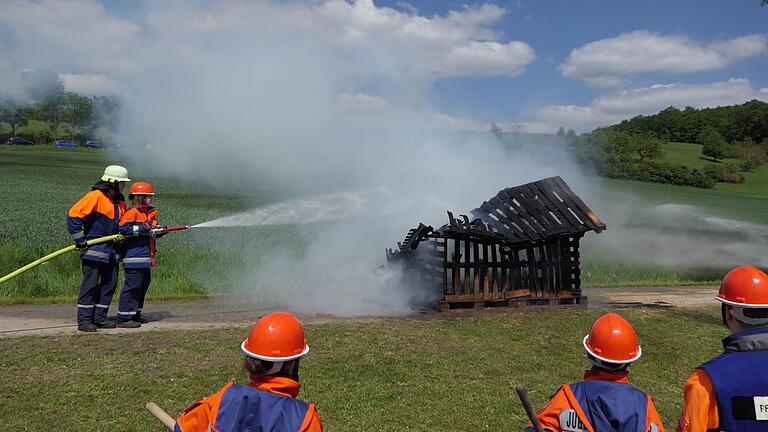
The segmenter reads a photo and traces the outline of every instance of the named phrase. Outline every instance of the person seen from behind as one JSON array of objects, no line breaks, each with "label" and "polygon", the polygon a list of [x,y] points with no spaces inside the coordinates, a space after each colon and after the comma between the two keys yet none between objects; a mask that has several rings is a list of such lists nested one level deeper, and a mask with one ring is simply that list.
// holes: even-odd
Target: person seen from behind
[{"label": "person seen from behind", "polygon": [[145,298],[151,282],[151,270],[155,265],[156,239],[167,233],[164,228],[158,226],[157,209],[151,205],[155,194],[153,186],[146,182],[135,182],[130,189],[129,198],[132,207],[126,211],[120,221],[120,232],[125,238],[123,247],[124,255],[122,260],[125,274],[124,285],[119,298],[117,318],[117,326],[125,328],[137,328],[148,321],[141,315]]},{"label": "person seen from behind", "polygon": [[109,165],[105,170],[100,180],[93,186],[91,191],[86,194],[70,208],[67,214],[67,228],[81,256],[83,277],[80,287],[77,302],[77,318],[78,330],[84,332],[96,332],[98,328],[114,328],[116,323],[107,319],[108,311],[117,284],[118,272],[119,251],[114,242],[107,242],[88,246],[87,241],[111,235],[118,234],[119,221],[125,210],[125,204],[122,192],[126,182],[130,181],[127,169],[117,165]]},{"label": "person seen from behind", "polygon": [[299,360],[309,352],[302,325],[294,315],[286,312],[275,312],[261,318],[253,327],[247,338],[240,346],[245,356],[243,365],[251,380],[247,386],[229,383],[217,392],[188,407],[177,421],[174,428],[175,432],[201,432],[214,431],[223,432],[248,431],[294,432],[298,431],[321,432],[323,427],[315,405],[296,399],[300,390],[299,375]]},{"label": "person seen from behind", "polygon": [[716,298],[721,304],[722,323],[730,331],[730,335],[723,339],[723,353],[696,368],[684,386],[684,406],[678,422],[677,432],[726,431],[730,432],[753,431],[768,431],[768,349],[768,274],[752,266],[741,266],[732,270],[723,278]]},{"label": "person seen from behind", "polygon": [[[572,384],[564,384],[541,410],[537,415],[544,430],[555,432],[563,431],[576,432],[663,432],[664,428],[651,396],[639,390],[629,383],[627,367],[640,358],[642,351],[635,332],[631,324],[616,313],[609,313],[600,317],[594,322],[588,335],[584,336],[583,343],[591,368],[585,372],[583,381]],[[529,424],[525,432],[534,432],[533,426]]]}]

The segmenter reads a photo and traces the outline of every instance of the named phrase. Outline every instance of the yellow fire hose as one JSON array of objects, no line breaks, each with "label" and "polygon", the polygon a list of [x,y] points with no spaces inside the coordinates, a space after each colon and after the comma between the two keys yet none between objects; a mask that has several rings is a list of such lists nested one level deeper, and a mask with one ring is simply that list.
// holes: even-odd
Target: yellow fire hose
[{"label": "yellow fire hose", "polygon": [[[58,256],[76,249],[75,245],[71,245],[43,257],[0,278],[0,284],[1,284],[21,274],[34,267]],[[112,235],[98,238],[86,242],[88,246],[90,246],[111,241],[121,241],[124,237],[119,234]]]}]

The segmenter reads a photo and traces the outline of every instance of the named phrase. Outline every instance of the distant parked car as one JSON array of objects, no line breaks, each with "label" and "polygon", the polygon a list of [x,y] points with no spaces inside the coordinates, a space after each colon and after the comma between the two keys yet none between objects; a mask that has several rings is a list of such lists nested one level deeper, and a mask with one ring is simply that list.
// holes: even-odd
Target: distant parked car
[{"label": "distant parked car", "polygon": [[74,148],[78,147],[73,143],[65,140],[56,140],[52,143],[54,147],[65,148]]},{"label": "distant parked car", "polygon": [[101,149],[105,148],[105,146],[101,141],[95,140],[90,140],[85,142],[85,147],[90,148],[96,148]]},{"label": "distant parked car", "polygon": [[33,145],[34,143],[35,142],[29,139],[17,136],[16,137],[12,137],[8,139],[7,143],[9,144],[16,145]]}]

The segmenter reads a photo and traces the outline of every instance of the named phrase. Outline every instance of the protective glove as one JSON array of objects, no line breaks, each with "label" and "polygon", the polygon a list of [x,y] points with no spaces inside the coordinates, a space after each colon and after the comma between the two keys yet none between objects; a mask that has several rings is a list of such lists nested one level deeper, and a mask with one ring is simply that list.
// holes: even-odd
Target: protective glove
[{"label": "protective glove", "polygon": [[87,241],[85,240],[80,241],[82,242],[75,242],[75,250],[80,251],[84,251],[88,248]]}]

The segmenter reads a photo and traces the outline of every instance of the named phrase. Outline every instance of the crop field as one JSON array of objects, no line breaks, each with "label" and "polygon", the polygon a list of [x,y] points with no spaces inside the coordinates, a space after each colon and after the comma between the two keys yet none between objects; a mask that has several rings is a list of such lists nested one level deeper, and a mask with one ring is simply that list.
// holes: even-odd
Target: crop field
[{"label": "crop field", "polygon": [[[527,310],[440,319],[413,320],[381,319],[307,322],[307,337],[311,352],[301,363],[302,399],[316,403],[327,431],[492,431],[521,430],[527,420],[513,388],[517,383],[526,384],[535,407],[540,408],[562,383],[579,381],[586,367],[581,340],[595,318],[608,310],[594,309]],[[162,431],[162,427],[142,407],[152,399],[175,418],[190,403],[219,389],[229,380],[245,383],[239,344],[248,332],[245,327],[206,330],[161,330],[138,333],[0,338],[0,395],[0,430],[123,431]],[[673,430],[681,408],[683,383],[695,367],[721,350],[720,340],[727,331],[720,326],[719,309],[715,305],[701,309],[622,309],[618,311],[636,327],[643,349],[643,357],[631,369],[630,379],[636,386],[652,395],[668,430]]]},{"label": "crop field", "polygon": [[[44,255],[71,244],[66,228],[65,216],[70,206],[80,198],[100,176],[105,164],[122,162],[99,150],[85,149],[58,149],[46,146],[22,147],[0,146],[0,181],[3,185],[0,206],[0,274],[6,274]],[[176,233],[158,242],[158,266],[154,272],[151,294],[154,298],[199,297],[216,288],[216,278],[231,277],[229,268],[233,265],[254,266],[267,251],[276,246],[300,251],[302,246],[297,229],[290,227],[244,227],[235,229],[199,230],[193,236],[186,232]],[[159,208],[159,221],[165,225],[190,225],[213,219],[245,209],[241,194],[235,196],[189,183],[182,185],[175,181],[151,176],[144,177],[140,169],[130,169],[133,179],[147,179],[153,182],[159,194],[154,204]],[[76,254],[72,253],[50,261],[2,285],[0,303],[70,301],[75,298],[81,278],[79,260]],[[247,196],[249,205],[270,202],[269,193],[259,196]],[[258,242],[248,241],[258,237]]]},{"label": "crop field", "polygon": [[[6,274],[44,255],[71,244],[65,226],[65,214],[69,207],[84,194],[101,174],[104,164],[122,162],[101,150],[83,149],[57,149],[46,146],[18,147],[0,145],[0,182],[3,186],[0,207],[0,274]],[[222,287],[222,281],[236,286],[239,270],[253,268],[276,247],[300,255],[307,245],[302,226],[268,226],[264,227],[231,227],[175,233],[158,243],[158,265],[154,271],[150,298],[186,298],[203,296]],[[165,178],[130,167],[133,180],[150,180],[160,192],[154,204],[160,209],[159,220],[164,225],[193,225],[255,206],[281,200],[275,191],[255,190],[232,192]],[[756,194],[717,189],[710,190],[637,182],[602,180],[604,200],[622,200],[629,195],[639,197],[649,204],[671,202],[698,206],[714,214],[763,224],[768,204],[768,185],[751,186],[752,177],[745,184],[762,193]],[[586,247],[583,252],[582,278],[585,286],[672,285],[711,282],[721,276],[721,269],[674,270],[618,261],[609,256],[601,256],[598,248]],[[72,301],[76,295],[80,279],[78,257],[74,253],[55,259],[4,284],[0,290],[0,303]]]}]

